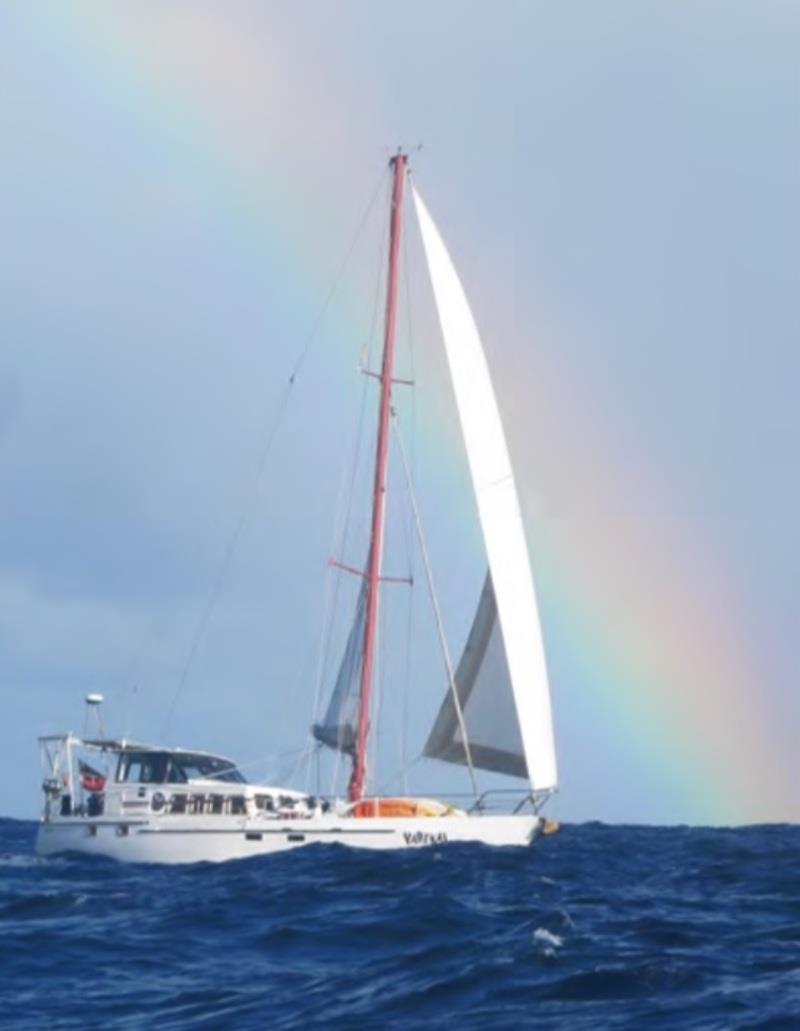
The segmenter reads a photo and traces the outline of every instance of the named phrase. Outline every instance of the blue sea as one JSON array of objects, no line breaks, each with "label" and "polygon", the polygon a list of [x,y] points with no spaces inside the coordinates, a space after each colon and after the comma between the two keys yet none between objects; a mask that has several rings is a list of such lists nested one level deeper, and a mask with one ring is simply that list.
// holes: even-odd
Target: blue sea
[{"label": "blue sea", "polygon": [[800,1025],[800,827],[770,826],[731,830],[573,825],[539,841],[530,851],[466,845],[382,854],[322,846],[215,866],[169,867],[129,866],[77,856],[43,860],[33,856],[34,823],[0,820],[0,1027],[32,1029],[415,1028],[423,1029],[538,1028],[799,1029]]}]

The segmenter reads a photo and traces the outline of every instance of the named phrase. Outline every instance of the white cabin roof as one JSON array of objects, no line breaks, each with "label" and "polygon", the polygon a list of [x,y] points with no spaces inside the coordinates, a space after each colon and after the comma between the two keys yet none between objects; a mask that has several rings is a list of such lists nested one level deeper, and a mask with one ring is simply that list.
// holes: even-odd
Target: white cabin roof
[{"label": "white cabin roof", "polygon": [[163,746],[131,741],[124,739],[101,738],[85,739],[69,732],[60,734],[47,735],[39,738],[39,742],[54,741],[60,741],[70,739],[77,746],[106,752],[121,753],[154,753],[171,755],[196,756],[218,760],[236,766],[234,760],[222,755],[198,749],[188,749],[170,746]]}]

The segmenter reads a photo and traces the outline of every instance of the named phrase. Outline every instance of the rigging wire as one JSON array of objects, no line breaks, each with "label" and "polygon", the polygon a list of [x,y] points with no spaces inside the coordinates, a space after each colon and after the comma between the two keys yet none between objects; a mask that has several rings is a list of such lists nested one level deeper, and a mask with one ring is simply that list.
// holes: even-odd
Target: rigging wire
[{"label": "rigging wire", "polygon": [[384,655],[383,649],[385,640],[383,622],[385,614],[385,605],[379,604],[378,608],[375,631],[375,654],[370,705],[369,733],[364,758],[364,794],[369,796],[371,786],[374,790],[374,781],[377,770],[378,754],[378,743],[380,736],[380,723],[382,712],[383,665]]},{"label": "rigging wire", "polygon": [[290,783],[294,782],[295,778],[298,774],[304,763],[308,766],[310,766],[313,755],[317,747],[317,743],[312,741],[307,743],[301,751],[295,764],[287,780]]},{"label": "rigging wire", "polygon": [[[391,788],[397,779],[402,777],[404,785],[406,783],[408,772],[418,765],[424,757],[420,754],[406,765],[402,766],[380,782],[376,791],[377,796],[391,793]],[[404,793],[408,794],[407,789],[404,788]]]},{"label": "rigging wire", "polygon": [[[259,778],[259,783],[266,783],[272,780],[284,780],[279,774],[281,762],[300,756],[295,763],[295,768],[302,763],[308,750],[307,744],[301,748],[283,752],[267,753],[257,758],[226,767],[225,773],[251,771],[256,768],[260,768],[265,771],[263,779]],[[273,770],[277,775],[272,777]]]},{"label": "rigging wire", "polygon": [[[330,552],[342,558],[346,556],[353,528],[353,508],[356,480],[358,475],[365,438],[366,409],[371,377],[363,375],[360,410],[350,460],[343,463]],[[326,587],[319,650],[317,681],[315,688],[314,711],[315,720],[321,718],[320,706],[323,686],[330,673],[334,629],[344,571],[336,566],[329,566],[326,572]],[[376,279],[369,329],[359,354],[358,371],[363,374],[368,370],[372,353],[375,347],[379,318],[381,289],[383,285],[386,264],[388,227],[379,235],[377,260],[374,266],[379,270]],[[334,793],[341,766],[341,753],[337,751],[332,772],[331,793]]]},{"label": "rigging wire", "polygon": [[145,677],[143,670],[145,662],[156,645],[163,642],[163,629],[158,612],[154,612],[137,643],[130,653],[130,660],[127,666],[127,671],[121,679],[121,690],[125,690],[124,685],[131,685],[126,692],[122,739],[131,738],[135,704],[139,701]]},{"label": "rigging wire", "polygon": [[437,597],[417,503],[406,455],[396,416],[393,414],[392,423],[395,433],[415,522],[423,565],[434,614],[435,621],[444,663],[458,721],[471,782],[476,799],[479,793],[462,707],[458,695],[453,668],[445,636],[443,623]]},{"label": "rigging wire", "polygon": [[[341,558],[345,557],[352,524],[351,517],[356,481],[364,438],[364,426],[369,383],[369,377],[364,376],[362,388],[359,415],[350,463],[343,463],[341,480],[336,509],[337,513],[331,545],[331,554],[337,553]],[[321,648],[317,690],[313,713],[317,716],[321,684],[328,671],[327,665],[330,653],[331,637],[333,630],[333,615],[338,603],[339,587],[342,581],[342,570],[335,567],[332,574],[326,577],[329,583],[333,579],[334,589],[329,609],[323,615],[329,619]],[[364,372],[374,344],[378,319],[380,290],[382,283],[385,252],[385,232],[379,242],[379,257],[377,265],[379,272],[377,279],[369,330],[359,358],[359,371]]]},{"label": "rigging wire", "polygon": [[[403,544],[408,566],[408,590],[405,608],[404,642],[402,676],[401,718],[399,722],[399,741],[401,760],[405,769],[408,763],[408,734],[409,692],[412,668],[412,647],[413,631],[415,571],[414,556],[414,534],[410,509],[406,491],[406,502],[402,509],[401,525],[403,534]],[[408,794],[408,784],[404,779],[404,792]]]},{"label": "rigging wire", "polygon": [[[364,425],[369,384],[365,376],[362,386],[359,414],[350,462],[343,464],[331,545],[330,554],[345,557],[351,528],[351,517],[355,486],[364,438]],[[313,714],[317,717],[322,685],[329,671],[328,665],[331,651],[331,642],[334,626],[334,614],[337,608],[343,571],[337,567],[329,567],[326,576],[326,599],[323,609],[323,629],[319,652],[318,672]],[[371,340],[376,319],[374,314],[370,335]],[[331,597],[331,582],[333,585]]]},{"label": "rigging wire", "polygon": [[410,686],[412,677],[412,647],[414,616],[414,603],[413,578],[408,596],[406,611],[405,642],[404,685],[402,700],[402,709],[400,733],[400,749],[404,772],[403,785],[404,793],[408,794],[409,790],[407,777],[408,761],[408,735],[409,701]]},{"label": "rigging wire", "polygon": [[[388,659],[390,635],[389,628],[394,619],[389,610],[391,605],[385,591],[381,591],[381,600],[378,611],[375,681],[372,722],[375,730],[371,733],[371,747],[366,758],[372,759],[371,768],[368,772],[368,780],[372,785],[373,794],[377,789],[379,745],[383,737],[383,726],[386,708],[387,683],[391,678],[391,671]],[[403,534],[408,567],[408,584],[412,589],[409,593],[408,611],[410,618],[414,578],[412,535],[407,518],[400,521]],[[402,209],[403,231],[401,235],[401,244],[404,262],[405,276],[401,276],[401,291],[405,287],[409,320],[407,328],[409,339],[411,335],[410,308],[408,304],[408,262],[407,257],[408,205]],[[411,622],[409,617],[407,624],[404,671],[405,688],[403,697],[407,716],[408,685],[410,678],[410,636]],[[389,500],[393,491],[391,474],[389,470],[385,487],[384,508],[388,532],[389,510]],[[402,722],[401,724],[401,753],[404,747]],[[390,538],[387,533],[385,548],[387,552]],[[413,375],[411,381],[403,381],[413,387]],[[410,364],[413,371],[413,359]]]},{"label": "rigging wire", "polygon": [[211,591],[198,621],[177,686],[167,712],[163,732],[164,738],[168,734],[174,713],[186,683],[206,627],[220,595],[230,564],[245,527],[258,499],[258,490],[268,458],[290,400],[294,386],[321,328],[325,315],[340,284],[359,239],[388,175],[388,171],[384,170],[363,213],[331,285],[291,368],[289,376],[284,386],[275,415],[268,426],[259,458],[253,489],[246,499],[232,533],[228,540],[212,583]]}]

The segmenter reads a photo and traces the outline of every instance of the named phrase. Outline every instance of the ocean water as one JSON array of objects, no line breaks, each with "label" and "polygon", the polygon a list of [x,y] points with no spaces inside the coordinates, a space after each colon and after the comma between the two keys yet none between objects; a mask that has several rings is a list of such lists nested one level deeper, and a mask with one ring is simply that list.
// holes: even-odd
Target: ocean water
[{"label": "ocean water", "polygon": [[129,866],[76,856],[41,861],[33,855],[34,823],[0,820],[0,1026],[4,1028],[277,1028],[565,1028],[725,1028],[800,1029],[800,828],[773,826],[726,830],[575,825],[522,851],[460,845],[381,855],[326,845],[216,866],[168,867]]}]

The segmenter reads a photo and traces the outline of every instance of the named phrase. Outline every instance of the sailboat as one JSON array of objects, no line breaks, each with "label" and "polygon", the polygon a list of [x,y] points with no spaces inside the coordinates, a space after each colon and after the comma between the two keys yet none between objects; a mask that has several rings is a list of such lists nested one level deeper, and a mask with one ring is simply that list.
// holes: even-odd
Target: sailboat
[{"label": "sailboat", "polygon": [[[379,390],[369,544],[352,625],[327,709],[311,729],[314,740],[352,763],[345,797],[323,797],[287,787],[248,783],[235,761],[211,753],[144,744],[106,736],[102,724],[100,695],[87,695],[87,712],[95,716],[96,733],[48,735],[39,739],[44,769],[44,805],[36,841],[39,854],[79,851],[139,862],[180,863],[229,860],[323,842],[372,849],[397,849],[471,841],[497,846],[528,846],[543,829],[542,806],[557,788],[556,756],[546,660],[530,562],[517,491],[497,401],[475,320],[445,243],[408,173],[408,155],[399,150],[390,160],[391,186],[388,267]],[[454,669],[445,647],[445,693],[422,752],[424,757],[466,767],[476,788],[469,804],[457,805],[428,797],[375,795],[368,792],[367,757],[383,569],[387,488],[403,204],[411,192],[442,334],[487,560],[487,572],[461,658]],[[523,786],[506,811],[498,811],[491,792],[478,793],[475,770],[514,777]],[[438,603],[433,606],[437,629],[443,630]]]}]

